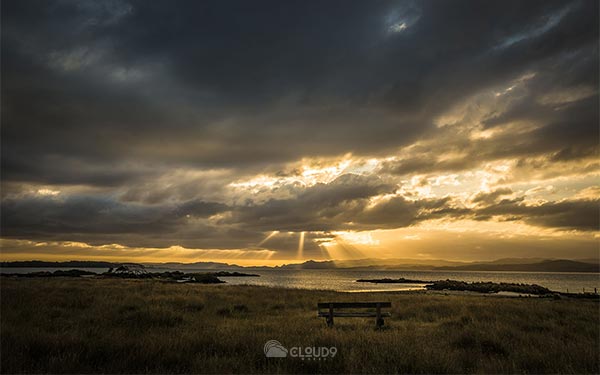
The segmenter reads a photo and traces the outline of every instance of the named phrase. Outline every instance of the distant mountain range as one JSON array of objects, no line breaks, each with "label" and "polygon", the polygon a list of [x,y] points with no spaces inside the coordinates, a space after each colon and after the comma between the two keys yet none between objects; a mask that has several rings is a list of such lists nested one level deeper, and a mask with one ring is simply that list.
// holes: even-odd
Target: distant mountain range
[{"label": "distant mountain range", "polygon": [[[172,269],[187,270],[198,270],[196,269],[208,270],[241,269],[248,268],[250,267],[245,267],[234,264],[231,264],[219,262],[202,262],[188,263],[170,262],[165,263],[143,263],[148,268]],[[257,267],[260,268],[271,268],[269,267]]]},{"label": "distant mountain range", "polygon": [[52,262],[34,260],[32,261],[24,261],[2,262],[0,264],[0,268],[15,268],[19,267],[24,268],[103,268],[118,267],[124,263],[118,263],[99,261],[74,261]]},{"label": "distant mountain range", "polygon": [[367,258],[369,259],[345,260],[339,260],[317,261],[310,260],[299,264],[292,264],[280,266],[280,268],[305,269],[330,268],[365,268],[388,269],[406,268],[413,269],[430,269],[433,267],[466,265],[471,263],[435,259],[429,260],[401,259],[377,259]]},{"label": "distant mountain range", "polygon": [[566,260],[545,260],[540,262],[530,263],[524,263],[520,264],[516,263],[508,263],[504,264],[495,262],[493,263],[482,263],[451,267],[436,267],[437,270],[454,270],[477,271],[513,271],[536,272],[600,272],[600,263],[590,263],[578,261]]},{"label": "distant mountain range", "polygon": [[[570,260],[562,259],[526,258],[506,258],[487,262],[461,262],[441,260],[391,259],[330,260],[326,261],[317,261],[311,260],[301,263],[271,267],[267,266],[250,266],[246,267],[233,264],[214,262],[180,263],[176,262],[162,263],[145,263],[144,267],[151,268],[187,270],[239,270],[243,269],[262,270],[282,269],[287,270],[318,269],[344,269],[367,270],[433,270],[456,271],[508,271],[531,272],[591,272],[600,273],[600,261],[596,259]],[[13,267],[58,268],[114,268],[126,263],[86,261],[49,262],[41,261],[20,261],[16,262],[0,262],[0,267],[5,268]]]},{"label": "distant mountain range", "polygon": [[320,262],[314,261],[309,261],[298,264],[292,264],[281,266],[282,269],[359,269],[386,270],[423,270],[470,271],[510,271],[533,272],[593,272],[600,273],[600,262],[597,260],[586,260],[542,259],[538,258],[524,259],[512,259],[501,259],[489,262],[454,262],[439,260],[430,260],[426,261],[405,259],[401,260],[379,260],[325,261]]}]

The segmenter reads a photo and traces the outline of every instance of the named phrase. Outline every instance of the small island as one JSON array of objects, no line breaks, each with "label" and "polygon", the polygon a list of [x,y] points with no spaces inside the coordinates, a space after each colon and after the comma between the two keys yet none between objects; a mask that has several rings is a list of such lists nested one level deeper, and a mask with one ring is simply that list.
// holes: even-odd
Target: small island
[{"label": "small island", "polygon": [[253,274],[247,274],[235,271],[234,272],[224,271],[196,273],[186,273],[179,271],[148,272],[146,268],[139,264],[129,263],[131,264],[122,264],[117,267],[112,267],[106,272],[99,274],[95,272],[77,269],[49,271],[41,271],[26,273],[3,273],[2,276],[9,277],[21,277],[25,278],[48,277],[87,277],[110,278],[135,279],[155,279],[168,282],[187,283],[218,284],[227,283],[218,277],[258,277],[261,275]]},{"label": "small island", "polygon": [[546,295],[556,293],[546,288],[535,284],[502,283],[486,282],[468,282],[453,280],[425,281],[421,280],[412,280],[403,278],[395,279],[386,278],[382,279],[360,279],[356,282],[381,283],[393,283],[404,284],[408,283],[421,284],[426,284],[425,287],[428,290],[437,290],[466,291],[484,293],[492,293],[507,292],[537,295]]},{"label": "small island", "polygon": [[423,284],[432,283],[432,281],[427,281],[410,279],[400,278],[396,279],[384,278],[382,279],[359,279],[355,281],[357,282],[372,283],[378,284],[382,283],[405,284],[403,283],[410,284]]}]

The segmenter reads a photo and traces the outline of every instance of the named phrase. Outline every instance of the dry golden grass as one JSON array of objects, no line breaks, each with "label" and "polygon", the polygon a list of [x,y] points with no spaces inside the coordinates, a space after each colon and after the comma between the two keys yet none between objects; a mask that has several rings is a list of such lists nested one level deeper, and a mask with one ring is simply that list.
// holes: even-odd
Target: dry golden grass
[{"label": "dry golden grass", "polygon": [[[1,373],[356,373],[600,373],[599,342],[599,306],[596,301],[511,298],[434,294],[364,293],[356,294],[243,286],[183,284],[172,284],[149,280],[121,280],[64,278],[42,279],[16,279],[2,277],[1,282]],[[316,317],[316,302],[329,301],[392,301],[392,318],[386,320],[386,329],[376,331],[373,319],[337,319],[335,328],[327,328],[323,320]],[[265,358],[262,345],[274,338],[286,346],[337,346],[338,352],[335,358],[324,361],[305,361],[295,358]]]}]

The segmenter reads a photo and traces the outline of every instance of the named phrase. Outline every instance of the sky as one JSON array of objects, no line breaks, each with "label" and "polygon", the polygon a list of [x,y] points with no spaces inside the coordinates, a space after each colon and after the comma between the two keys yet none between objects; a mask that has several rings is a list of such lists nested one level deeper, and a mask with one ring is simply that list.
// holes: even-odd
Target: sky
[{"label": "sky", "polygon": [[383,258],[474,260],[533,257],[582,259],[598,257],[600,233],[599,104],[599,4],[596,0],[570,1],[242,1],[19,0],[2,2],[1,105],[1,260],[101,260],[155,262],[219,261],[247,265],[273,265],[307,260]]}]

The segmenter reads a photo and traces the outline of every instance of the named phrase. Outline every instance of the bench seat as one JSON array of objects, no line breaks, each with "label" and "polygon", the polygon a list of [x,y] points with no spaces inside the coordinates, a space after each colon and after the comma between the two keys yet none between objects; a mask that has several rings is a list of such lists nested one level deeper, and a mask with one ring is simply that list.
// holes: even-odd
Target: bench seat
[{"label": "bench seat", "polygon": [[[333,316],[336,317],[377,317],[377,313],[375,312],[335,312],[334,310]],[[330,315],[329,312],[318,312],[318,317],[327,317]],[[391,313],[387,312],[383,312],[379,315],[382,317],[391,317]]]}]

